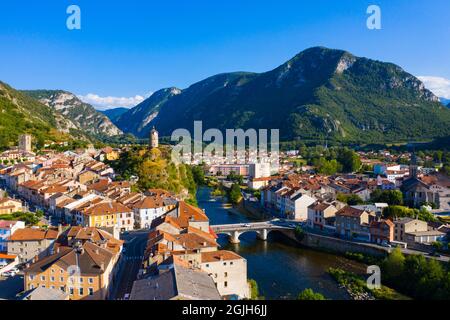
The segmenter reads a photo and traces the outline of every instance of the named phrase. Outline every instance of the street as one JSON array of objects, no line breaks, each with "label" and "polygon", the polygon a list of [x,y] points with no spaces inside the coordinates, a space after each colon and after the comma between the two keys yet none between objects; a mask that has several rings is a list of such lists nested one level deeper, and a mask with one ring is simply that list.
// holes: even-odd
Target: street
[{"label": "street", "polygon": [[126,293],[130,293],[134,282],[136,279],[141,266],[142,261],[148,237],[148,231],[133,231],[123,236],[122,239],[126,241],[126,245],[124,245],[125,251],[122,255],[118,273],[117,272],[117,277],[114,283],[114,287],[112,291],[110,299],[113,300],[123,299]]},{"label": "street", "polygon": [[22,275],[16,275],[16,276],[8,278],[7,278],[0,276],[0,299],[10,300],[14,300],[16,299],[16,295],[22,292],[23,290],[23,286],[24,282],[23,277]]}]

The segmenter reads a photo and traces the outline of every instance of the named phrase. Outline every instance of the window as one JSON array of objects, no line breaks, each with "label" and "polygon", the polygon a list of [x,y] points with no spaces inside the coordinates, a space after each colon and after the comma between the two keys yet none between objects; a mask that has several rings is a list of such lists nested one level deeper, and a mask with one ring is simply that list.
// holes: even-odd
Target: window
[{"label": "window", "polygon": [[79,279],[80,284],[81,283],[83,283],[83,278],[81,276]]},{"label": "window", "polygon": [[94,281],[93,280],[93,279],[94,278],[89,278],[88,281],[91,285]]},{"label": "window", "polygon": [[45,281],[45,276],[41,276],[41,281]]},{"label": "window", "polygon": [[224,274],[224,277],[228,277],[228,273],[226,271]]},{"label": "window", "polygon": [[209,268],[209,264],[206,264],[206,267]]},{"label": "window", "polygon": [[84,295],[84,291],[83,288],[79,288],[79,295],[82,296]]},{"label": "window", "polygon": [[226,280],[224,283],[224,284],[225,289],[228,285],[228,282]]},{"label": "window", "polygon": [[64,277],[60,277],[60,281],[63,282],[64,282]]},{"label": "window", "polygon": [[233,262],[230,262],[230,265],[233,265]]},{"label": "window", "polygon": [[94,295],[94,291],[93,288],[89,288],[88,291],[89,289],[89,294],[90,296]]},{"label": "window", "polygon": [[29,275],[29,280],[32,281],[34,280],[35,276],[33,275]]},{"label": "window", "polygon": [[30,290],[34,289],[34,285],[32,284],[30,284],[29,287]]},{"label": "window", "polygon": [[51,281],[54,282],[55,281],[55,277],[53,276],[51,276]]},{"label": "window", "polygon": [[74,294],[74,288],[70,287],[69,290],[69,294],[72,295]]},{"label": "window", "polygon": [[66,287],[62,286],[60,288],[61,291],[65,292],[65,288]]}]

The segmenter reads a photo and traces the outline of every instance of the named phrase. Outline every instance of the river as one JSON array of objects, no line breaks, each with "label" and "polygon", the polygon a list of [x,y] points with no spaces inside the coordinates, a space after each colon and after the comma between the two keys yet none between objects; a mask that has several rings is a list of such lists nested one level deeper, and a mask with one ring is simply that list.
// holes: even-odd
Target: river
[{"label": "river", "polygon": [[[218,241],[222,249],[234,251],[247,259],[248,277],[257,281],[261,295],[268,299],[295,299],[298,294],[306,288],[310,288],[317,292],[322,293],[327,299],[339,300],[350,299],[344,289],[339,289],[336,283],[326,271],[330,267],[340,267],[347,270],[359,273],[365,272],[363,265],[343,257],[298,247],[297,245],[276,232],[269,233],[268,241],[261,241],[256,238],[256,233],[248,233],[240,236],[241,244],[233,245],[228,242],[226,236],[220,235]],[[198,206],[204,209],[210,220],[211,225],[240,223],[254,221],[251,217],[241,214],[229,213],[221,201],[215,201],[211,198],[209,188],[201,187],[197,193]]]}]

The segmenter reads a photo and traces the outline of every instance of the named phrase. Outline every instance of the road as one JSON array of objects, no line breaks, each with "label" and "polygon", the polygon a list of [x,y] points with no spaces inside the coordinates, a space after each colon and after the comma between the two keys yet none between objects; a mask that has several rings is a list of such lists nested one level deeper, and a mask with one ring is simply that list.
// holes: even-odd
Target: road
[{"label": "road", "polygon": [[23,290],[23,286],[24,282],[23,277],[22,275],[16,275],[15,277],[5,278],[0,276],[0,299],[10,300],[14,300],[16,299],[16,295],[22,292]]},{"label": "road", "polygon": [[115,286],[111,295],[110,299],[113,300],[123,299],[126,293],[130,293],[134,282],[137,278],[138,273],[141,267],[143,257],[148,237],[148,231],[133,231],[122,237],[122,240],[126,240],[125,251],[122,255],[118,273],[115,282]]}]

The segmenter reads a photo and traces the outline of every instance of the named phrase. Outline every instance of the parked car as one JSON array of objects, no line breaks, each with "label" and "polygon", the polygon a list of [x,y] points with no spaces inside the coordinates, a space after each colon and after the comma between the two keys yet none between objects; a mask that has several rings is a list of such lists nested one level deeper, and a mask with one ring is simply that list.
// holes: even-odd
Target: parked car
[{"label": "parked car", "polygon": [[12,270],[8,270],[10,271],[7,271],[3,273],[2,272],[2,276],[7,277],[12,277],[16,276],[17,273]]},{"label": "parked car", "polygon": [[441,256],[439,253],[435,252],[431,252],[429,255],[433,257],[437,257],[440,258]]}]

